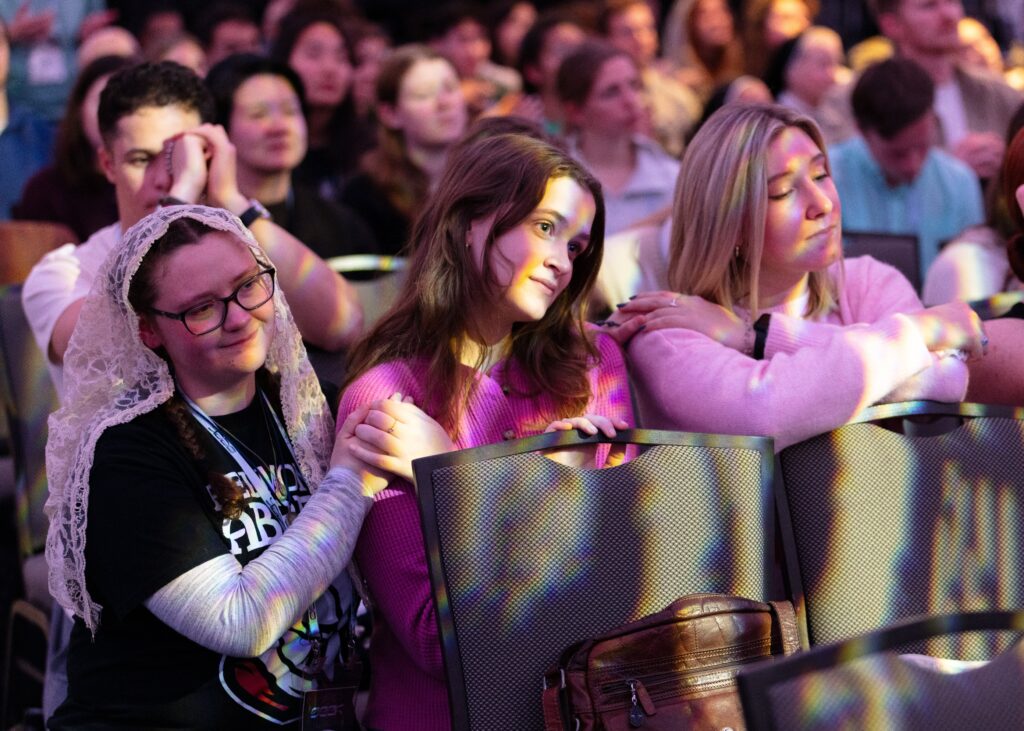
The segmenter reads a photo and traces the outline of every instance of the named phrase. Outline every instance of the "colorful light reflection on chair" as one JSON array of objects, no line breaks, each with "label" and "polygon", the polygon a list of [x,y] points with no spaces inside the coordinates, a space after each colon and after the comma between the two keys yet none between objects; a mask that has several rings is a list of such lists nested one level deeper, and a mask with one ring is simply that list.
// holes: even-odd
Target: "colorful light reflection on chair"
[{"label": "colorful light reflection on chair", "polygon": [[[787,448],[779,456],[787,506],[783,522],[790,579],[802,604],[811,645],[835,642],[911,616],[992,609],[1010,610],[1024,608],[1024,412],[1010,408],[915,402],[869,408],[859,421]],[[921,652],[960,659],[986,659],[1005,646],[989,635],[931,643]],[[945,418],[952,430],[939,422],[922,417]],[[883,423],[901,427],[904,434],[883,427]]]},{"label": "colorful light reflection on chair", "polygon": [[455,729],[542,729],[541,678],[567,645],[663,608],[678,596],[698,592],[730,593],[757,599],[782,598],[771,582],[774,558],[771,439],[638,431],[622,432],[616,440],[653,446],[620,467],[577,470],[541,456],[540,450],[599,441],[564,432],[426,458],[414,463]]}]

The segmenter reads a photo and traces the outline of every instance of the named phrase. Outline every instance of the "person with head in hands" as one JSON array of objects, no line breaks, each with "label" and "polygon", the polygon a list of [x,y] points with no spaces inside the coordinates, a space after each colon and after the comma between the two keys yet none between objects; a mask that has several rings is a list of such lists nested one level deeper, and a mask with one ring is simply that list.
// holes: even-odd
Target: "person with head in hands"
[{"label": "person with head in hands", "polygon": [[[963,0],[871,0],[869,4],[881,31],[892,43],[899,57],[911,60],[920,65],[932,80],[935,90],[933,109],[938,118],[939,144],[948,152],[969,166],[981,180],[990,179],[999,169],[1005,147],[1003,136],[1012,116],[1024,97],[996,75],[980,71],[963,62],[959,23],[964,16]],[[850,120],[845,136],[855,134],[854,116],[849,113],[851,84],[826,98],[826,103],[836,106],[837,114]]]},{"label": "person with head in hands", "polygon": [[851,99],[858,130],[857,136],[830,146],[829,151],[833,177],[843,203],[843,225],[847,231],[911,234],[917,237],[921,280],[945,243],[967,228],[984,222],[982,190],[969,166],[942,149],[938,143],[938,121],[933,110],[934,87],[927,73],[914,61],[897,57],[874,64],[863,72],[854,87]]}]

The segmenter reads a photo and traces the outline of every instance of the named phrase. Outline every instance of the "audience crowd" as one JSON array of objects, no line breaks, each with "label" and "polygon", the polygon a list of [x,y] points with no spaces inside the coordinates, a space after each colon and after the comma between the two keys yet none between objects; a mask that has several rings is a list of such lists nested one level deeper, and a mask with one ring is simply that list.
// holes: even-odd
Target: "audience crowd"
[{"label": "audience crowd", "polygon": [[[846,29],[824,27],[818,0],[614,0],[388,3],[390,18],[350,0],[167,2],[120,10],[97,0],[0,0],[0,217],[62,223],[79,239],[45,254],[22,285],[24,311],[62,404],[50,421],[47,555],[53,606],[44,709],[49,728],[267,728],[299,719],[305,694],[323,693],[353,651],[359,600],[370,606],[369,689],[361,722],[377,731],[450,727],[439,636],[411,464],[418,457],[559,430],[609,435],[630,427],[771,436],[779,449],[840,426],[870,404],[921,399],[1024,405],[1020,307],[984,324],[967,302],[1024,289],[1024,68],[1024,27],[996,13],[969,19],[960,0],[867,0],[879,36],[850,40]],[[894,234],[915,240],[915,269],[899,271],[885,254],[844,259],[844,235]],[[340,273],[354,254],[401,283],[378,320],[365,300],[385,280]],[[607,447],[552,456],[574,464],[613,465],[625,456]]]}]

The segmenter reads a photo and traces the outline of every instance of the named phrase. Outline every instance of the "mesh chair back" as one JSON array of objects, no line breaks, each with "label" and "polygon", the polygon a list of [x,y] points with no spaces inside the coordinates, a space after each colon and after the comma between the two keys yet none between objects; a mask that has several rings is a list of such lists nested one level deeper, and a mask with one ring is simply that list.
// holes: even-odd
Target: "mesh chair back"
[{"label": "mesh chair back", "polygon": [[[810,645],[835,642],[916,615],[1024,607],[1024,430],[1023,411],[1006,408],[916,402],[875,407],[866,411],[862,420],[787,448],[779,454],[785,501],[782,526],[791,583],[802,597]],[[990,637],[931,644],[920,651],[966,659],[984,659],[1004,646]]]},{"label": "mesh chair back", "polygon": [[[363,312],[364,329],[371,326],[387,311],[398,296],[405,278],[406,259],[399,257],[370,254],[355,254],[329,258],[326,263],[335,271],[343,275],[358,294]],[[313,368],[321,383],[336,386],[344,382],[347,368],[346,352],[342,350],[327,351],[306,343],[307,355]]]},{"label": "mesh chair back", "polygon": [[762,600],[778,596],[771,584],[774,542],[771,493],[773,462],[771,439],[638,431],[622,432],[616,440],[649,446],[634,459],[616,468],[579,470],[550,460],[539,451],[559,445],[592,443],[598,440],[563,432],[422,459],[414,463],[455,729],[543,729],[540,680],[568,645],[659,610],[681,595],[697,592],[723,592]]},{"label": "mesh chair back", "polygon": [[754,666],[740,672],[738,680],[748,731],[811,731],[895,729],[902,731],[961,731],[965,729],[1004,731],[1024,729],[1024,644],[1019,642],[990,662],[973,668],[927,658],[901,656],[892,651],[923,644],[931,638],[955,632],[1010,630],[1011,640],[1024,631],[1024,612],[983,612],[910,619],[873,633]]},{"label": "mesh chair back", "polygon": [[19,550],[23,559],[41,551],[45,544],[47,524],[43,509],[47,494],[45,470],[45,447],[47,436],[47,417],[59,404],[43,356],[36,345],[22,307],[20,284],[0,288],[0,395],[10,434],[15,471],[15,487]]},{"label": "mesh chair back", "polygon": [[[364,315],[364,326],[368,327],[374,323],[391,307],[401,290],[405,280],[406,259],[402,257],[386,256],[366,254],[356,254],[329,258],[326,263],[335,271],[349,277],[349,282],[358,292]],[[357,279],[352,276],[369,275]]]},{"label": "mesh chair back", "polygon": [[843,231],[844,256],[848,258],[869,255],[896,268],[911,282],[917,292],[921,293],[922,281],[922,274],[920,270],[920,257],[918,237],[914,235],[904,235],[875,232]]}]

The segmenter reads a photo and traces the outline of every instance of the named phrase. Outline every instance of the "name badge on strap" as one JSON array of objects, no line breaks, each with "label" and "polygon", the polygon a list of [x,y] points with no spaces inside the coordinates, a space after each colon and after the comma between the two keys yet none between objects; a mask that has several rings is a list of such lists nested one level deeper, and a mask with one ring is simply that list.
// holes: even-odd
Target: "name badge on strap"
[{"label": "name badge on strap", "polygon": [[360,728],[356,719],[355,708],[355,694],[359,686],[363,666],[353,659],[348,663],[337,667],[333,681],[329,681],[333,687],[322,688],[304,693],[301,723],[301,731],[355,731]]}]

